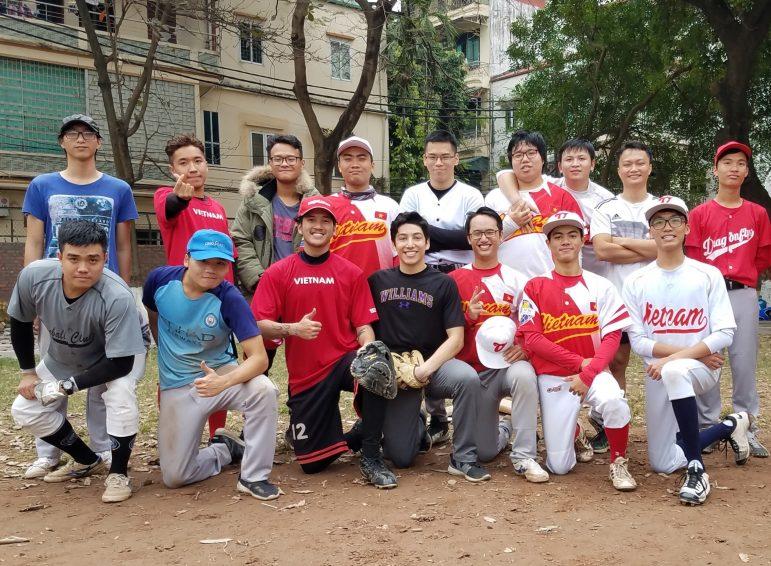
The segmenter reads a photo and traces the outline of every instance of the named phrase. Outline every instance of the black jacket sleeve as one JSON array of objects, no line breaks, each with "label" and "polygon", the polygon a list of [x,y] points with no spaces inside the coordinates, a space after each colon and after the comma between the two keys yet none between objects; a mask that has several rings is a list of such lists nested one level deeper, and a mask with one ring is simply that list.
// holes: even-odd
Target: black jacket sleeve
[{"label": "black jacket sleeve", "polygon": [[165,207],[166,218],[171,219],[177,216],[188,207],[190,202],[191,201],[179,198],[175,193],[169,193],[166,198]]},{"label": "black jacket sleeve", "polygon": [[446,250],[470,250],[472,249],[467,239],[467,235],[463,229],[445,229],[429,225],[429,229],[430,245],[429,252],[434,252]]},{"label": "black jacket sleeve", "polygon": [[10,320],[10,333],[11,343],[19,364],[21,370],[35,369],[34,345],[35,343],[33,326],[33,322],[23,322],[11,317]]},{"label": "black jacket sleeve", "polygon": [[125,376],[131,371],[134,361],[134,355],[114,358],[109,358],[105,357],[89,368],[81,373],[73,377],[78,389],[84,389],[109,382]]}]

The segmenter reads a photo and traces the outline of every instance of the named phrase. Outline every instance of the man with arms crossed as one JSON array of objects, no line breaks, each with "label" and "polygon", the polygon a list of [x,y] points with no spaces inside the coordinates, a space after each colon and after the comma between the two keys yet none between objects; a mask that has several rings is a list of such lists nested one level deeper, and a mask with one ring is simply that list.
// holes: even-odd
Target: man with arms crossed
[{"label": "man with arms crossed", "polygon": [[605,422],[610,448],[610,478],[615,488],[621,491],[635,490],[636,482],[629,472],[626,454],[631,413],[623,392],[607,369],[620,341],[621,331],[630,324],[629,317],[617,291],[609,281],[581,268],[579,258],[585,235],[585,223],[576,213],[561,211],[552,215],[543,227],[555,266],[551,273],[531,279],[526,285],[518,311],[519,321],[518,338],[537,373],[547,458],[546,465],[555,474],[566,474],[576,463],[575,441],[581,433],[577,420],[582,401],[598,412]]},{"label": "man with arms crossed", "polygon": [[[359,385],[349,371],[357,350],[375,339],[371,324],[378,318],[361,269],[339,255],[329,253],[337,221],[330,199],[317,196],[302,200],[297,219],[304,249],[272,265],[264,272],[252,302],[252,310],[265,337],[271,339],[283,338],[286,342],[291,438],[297,460],[305,473],[313,474],[323,470],[349,449],[361,452],[360,470],[366,480],[381,490],[397,487],[397,479],[382,460],[381,445],[387,400]],[[343,434],[339,403],[340,391],[355,392],[354,405],[362,421],[348,433]]]},{"label": "man with arms crossed", "polygon": [[[57,238],[58,229],[63,221],[82,219],[96,222],[108,235],[107,267],[129,284],[131,273],[131,225],[138,215],[132,192],[127,183],[97,170],[96,155],[102,143],[98,124],[89,116],[77,114],[64,119],[57,139],[67,158],[67,167],[61,172],[40,175],[34,178],[26,191],[23,208],[26,219],[25,266],[38,259],[56,257],[59,250]],[[99,387],[88,390],[86,413],[91,447],[108,463],[110,458],[110,440],[105,428],[105,410]],[[25,478],[42,477],[59,465],[61,451],[38,438],[36,442],[37,460],[25,471]],[[45,327],[40,327],[40,350],[43,354],[48,348],[50,337]],[[66,417],[67,405],[66,399],[57,406]]]},{"label": "man with arms crossed", "polygon": [[[474,255],[473,262],[449,274],[457,284],[465,317],[464,347],[456,357],[470,365],[478,372],[481,388],[480,402],[477,419],[479,433],[477,438],[479,459],[484,462],[494,459],[508,444],[513,429],[515,435],[510,456],[516,473],[535,483],[548,481],[549,477],[536,461],[538,392],[535,373],[520,346],[514,342],[516,311],[526,280],[522,274],[498,261],[498,255],[502,234],[502,220],[495,211],[487,207],[482,207],[468,216],[465,224],[467,236]],[[512,399],[510,418],[499,420],[499,403],[507,395]]]},{"label": "man with arms crossed", "polygon": [[[58,227],[59,259],[46,259],[33,262],[21,271],[8,306],[8,313],[11,318],[11,340],[22,374],[17,397],[12,406],[13,418],[24,430],[71,456],[69,463],[43,476],[46,482],[63,482],[104,472],[106,467],[104,460],[83,442],[60,409],[66,398],[79,390],[104,385],[103,399],[106,409],[106,426],[112,445],[112,458],[102,497],[103,502],[121,502],[131,496],[127,467],[140,420],[135,391],[137,381],[144,373],[145,349],[134,297],[127,285],[115,273],[104,269],[107,258],[107,235],[103,228],[94,222],[77,220],[64,222]],[[36,317],[51,333],[51,341],[39,364],[35,367],[33,323]]]},{"label": "man with arms crossed", "polygon": [[[686,238],[686,252],[689,257],[717,267],[723,276],[737,325],[733,342],[728,349],[733,389],[733,410],[758,416],[760,405],[756,382],[758,343],[758,305],[756,288],[759,275],[771,265],[771,227],[766,209],[740,197],[740,188],[749,172],[750,147],[742,143],[731,141],[719,147],[714,158],[714,173],[718,182],[718,192],[715,198],[695,208],[690,215],[690,232]],[[721,407],[719,386],[697,396],[700,426],[718,423]],[[757,437],[757,425],[753,424],[749,437],[752,456],[766,458],[770,454]]]},{"label": "man with arms crossed", "polygon": [[646,213],[658,252],[656,261],[628,276],[624,284],[623,297],[633,323],[628,330],[633,350],[643,358],[646,365],[646,415],[649,459],[654,472],[669,474],[686,466],[686,474],[678,496],[682,504],[696,505],[704,503],[710,491],[710,485],[701,456],[701,447],[722,439],[728,440],[735,452],[737,464],[745,464],[750,452],[747,436],[751,419],[746,412],[733,413],[719,423],[699,432],[696,396],[717,387],[723,358],[720,352],[731,344],[736,326],[722,276],[716,268],[685,257],[683,245],[689,230],[687,205],[677,197],[665,196],[655,200]]},{"label": "man with arms crossed", "polygon": [[453,358],[463,347],[464,320],[456,284],[450,277],[425,265],[425,254],[430,244],[427,223],[416,211],[398,214],[391,226],[391,236],[399,258],[399,266],[379,271],[369,277],[369,286],[380,318],[374,325],[376,335],[392,352],[399,353],[417,349],[425,361],[415,368],[415,378],[427,384],[424,389],[399,390],[395,399],[388,402],[384,433],[385,455],[399,467],[410,466],[419,450],[425,426],[420,416],[420,406],[423,390],[428,398],[441,399],[452,398],[454,407],[453,453],[450,458],[448,472],[474,482],[489,480],[491,475],[478,464],[477,442],[478,410],[481,388],[477,374],[468,364]]},{"label": "man with arms crossed", "polygon": [[[242,464],[236,490],[262,500],[276,499],[282,492],[269,481],[275,449],[278,392],[274,384],[262,373],[267,367],[267,357],[259,330],[246,302],[238,290],[225,279],[234,260],[232,240],[220,231],[206,229],[195,232],[188,243],[183,266],[166,266],[157,268],[150,273],[144,286],[143,301],[149,310],[151,327],[158,346],[159,379],[161,391],[158,430],[158,447],[162,477],[166,487],[175,488],[216,476],[226,464]],[[208,447],[198,449],[204,425],[212,413],[228,409],[238,410],[244,413],[244,439],[223,428],[217,429]],[[239,365],[231,338],[232,332],[239,341],[247,359]]]}]

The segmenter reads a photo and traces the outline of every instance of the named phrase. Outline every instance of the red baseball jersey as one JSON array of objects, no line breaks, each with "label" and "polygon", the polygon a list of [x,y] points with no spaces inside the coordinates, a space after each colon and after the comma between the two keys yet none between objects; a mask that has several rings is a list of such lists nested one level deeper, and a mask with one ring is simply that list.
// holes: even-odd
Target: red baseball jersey
[{"label": "red baseball jersey", "polygon": [[379,319],[365,278],[361,269],[342,257],[332,254],[323,263],[311,264],[304,261],[299,254],[294,254],[270,266],[263,274],[254,295],[251,308],[256,320],[269,320],[288,323],[296,323],[315,308],[316,312],[314,319],[322,323],[321,333],[315,340],[305,340],[296,336],[286,337],[286,361],[288,370],[290,395],[297,394],[323,380],[342,356],[359,348],[355,328],[369,324]]},{"label": "red baseball jersey", "polygon": [[[460,294],[465,320],[464,345],[462,350],[456,357],[474,367],[478,372],[488,369],[479,362],[476,346],[476,335],[479,328],[487,319],[493,316],[505,316],[516,320],[516,307],[521,297],[524,286],[527,280],[524,275],[505,265],[499,264],[494,269],[478,269],[471,265],[467,265],[460,269],[456,269],[449,274],[456,282]],[[480,298],[483,305],[483,310],[478,319],[473,322],[468,315],[468,306],[475,289],[480,289],[484,291]]]},{"label": "red baseball jersey", "polygon": [[[166,219],[166,198],[173,193],[173,187],[161,187],[154,193],[154,207],[164,246],[168,265],[183,265],[188,242],[193,234],[199,229],[211,229],[221,232],[230,236],[226,212],[220,203],[215,199],[207,195],[202,199],[194,197],[190,199],[189,206],[172,219]],[[234,284],[233,270],[231,266],[225,279]]]},{"label": "red baseball jersey", "polygon": [[771,225],[766,210],[761,206],[746,200],[737,208],[728,208],[719,204],[713,199],[691,210],[689,217],[690,232],[685,240],[686,254],[691,258],[717,267],[723,276],[751,287],[757,286],[758,275],[771,265]]},{"label": "red baseball jersey", "polygon": [[526,344],[528,332],[540,334],[553,344],[585,359],[594,357],[603,337],[611,332],[624,329],[632,323],[618,292],[609,280],[584,270],[580,276],[564,276],[553,272],[549,275],[533,278],[526,283],[518,311],[519,320],[518,339],[530,356],[530,360],[537,374],[568,376],[579,372],[569,370],[557,360],[543,358],[528,350]]},{"label": "red baseball jersey", "polygon": [[330,246],[330,251],[347,259],[362,269],[366,278],[377,270],[393,267],[395,254],[390,237],[390,225],[399,212],[398,205],[392,198],[377,194],[373,198],[362,200],[352,200],[339,193],[329,198],[338,220],[335,233]]}]

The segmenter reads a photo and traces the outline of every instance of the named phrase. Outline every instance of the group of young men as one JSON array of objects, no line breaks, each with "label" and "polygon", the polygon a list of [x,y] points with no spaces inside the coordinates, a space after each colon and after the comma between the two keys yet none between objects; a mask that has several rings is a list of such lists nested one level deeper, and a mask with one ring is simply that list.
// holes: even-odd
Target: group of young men
[{"label": "group of young men", "polygon": [[[498,173],[499,187],[487,195],[455,178],[458,142],[448,132],[436,131],[426,138],[424,160],[429,179],[405,191],[400,204],[370,185],[375,156],[368,141],[355,135],[340,142],[336,160],[345,184],[334,196],[319,196],[304,169],[302,145],[294,135],[273,136],[268,142],[268,165],[250,170],[241,183],[242,203],[230,228],[224,208],[205,191],[207,168],[203,144],[192,136],[176,136],[166,146],[175,186],[159,188],[153,199],[169,265],[154,269],[144,282],[141,308],[126,285],[131,271],[130,222],[138,215],[128,185],[96,170],[95,154],[102,142],[98,126],[88,115],[65,117],[58,138],[68,160],[66,170],[34,178],[25,197],[28,231],[25,264],[10,301],[11,337],[23,373],[12,416],[37,439],[38,458],[26,473],[53,483],[109,470],[103,502],[123,501],[132,495],[127,469],[139,418],[134,387],[144,373],[148,326],[158,344],[159,402],[158,449],[163,482],[172,488],[207,479],[229,464],[241,464],[237,490],[267,501],[282,493],[270,480],[276,438],[278,390],[267,376],[278,346],[285,344],[291,422],[285,436],[305,474],[319,473],[348,451],[359,452],[361,473],[375,487],[389,489],[399,482],[385,461],[400,469],[439,442],[453,441],[447,472],[477,483],[491,478],[484,465],[508,447],[515,474],[539,483],[609,450],[609,477],[616,490],[636,489],[626,458],[631,412],[625,397],[625,373],[631,349],[644,359],[649,462],[657,473],[686,468],[680,501],[702,504],[711,490],[701,454],[722,439],[730,442],[737,464],[769,455],[756,436],[757,278],[771,263],[771,233],[766,210],[739,197],[752,152],[737,141],[719,147],[714,160],[718,197],[690,211],[680,198],[647,194],[653,159],[645,144],[628,141],[617,156],[622,190],[617,196],[589,180],[596,158],[590,141],[568,140],[556,155],[561,178],[545,177],[546,143],[538,132],[516,131],[506,152],[512,169]],[[416,352],[415,377],[425,387],[401,389],[390,399],[378,388],[361,386],[350,370],[358,351],[377,339],[393,353]],[[76,434],[66,417],[66,397],[87,388],[90,447]],[[733,412],[721,420],[718,382],[727,347],[733,369]],[[358,419],[350,431],[343,430],[339,392],[352,391]],[[241,435],[224,427],[227,409],[245,415]],[[34,355],[34,322],[49,339],[36,366]],[[546,453],[544,470],[536,451],[539,409]],[[577,418],[585,404],[595,433],[590,440]],[[201,434],[208,419],[210,444],[200,449]],[[444,404],[452,399],[452,432]],[[59,451],[72,458],[60,468]],[[239,364],[236,341],[245,357]]]}]

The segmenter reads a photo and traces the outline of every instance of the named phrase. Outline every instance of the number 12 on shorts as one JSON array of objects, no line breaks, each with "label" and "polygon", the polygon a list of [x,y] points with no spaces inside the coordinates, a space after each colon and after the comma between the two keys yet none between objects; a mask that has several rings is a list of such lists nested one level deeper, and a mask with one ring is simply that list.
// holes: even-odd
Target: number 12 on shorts
[{"label": "number 12 on shorts", "polygon": [[308,435],[306,433],[306,428],[305,424],[301,423],[291,424],[290,427],[292,432],[292,436],[294,440],[304,440],[308,439]]}]

